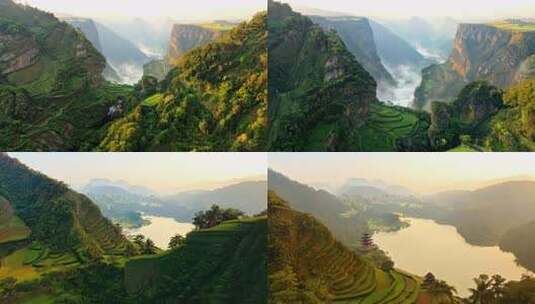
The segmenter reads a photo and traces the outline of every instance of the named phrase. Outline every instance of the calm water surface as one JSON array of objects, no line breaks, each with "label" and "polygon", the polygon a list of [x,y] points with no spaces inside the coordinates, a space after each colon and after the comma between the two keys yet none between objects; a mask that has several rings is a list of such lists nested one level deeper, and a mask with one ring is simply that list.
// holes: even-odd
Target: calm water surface
[{"label": "calm water surface", "polygon": [[141,234],[148,238],[152,239],[156,245],[158,247],[162,249],[168,249],[168,245],[170,238],[176,234],[179,234],[185,236],[186,234],[194,229],[194,225],[190,223],[182,223],[175,221],[175,219],[171,218],[155,216],[143,216],[143,220],[144,219],[150,220],[151,224],[135,229],[131,229],[127,231],[127,235],[134,235]]},{"label": "calm water surface", "polygon": [[483,273],[490,274],[499,274],[508,279],[519,279],[523,273],[529,273],[526,269],[516,264],[514,255],[502,251],[497,247],[481,247],[468,244],[453,226],[438,224],[431,220],[408,218],[404,219],[410,221],[410,227],[396,232],[381,232],[374,235],[375,242],[393,258],[396,267],[421,276],[430,271],[438,278],[446,281],[455,287],[461,296],[468,295],[468,288],[474,287],[473,278]]}]

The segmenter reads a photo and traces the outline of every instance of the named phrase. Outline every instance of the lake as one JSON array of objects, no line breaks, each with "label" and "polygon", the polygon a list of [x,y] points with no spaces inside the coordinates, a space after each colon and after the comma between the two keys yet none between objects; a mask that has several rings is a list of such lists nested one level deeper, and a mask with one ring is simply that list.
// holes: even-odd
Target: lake
[{"label": "lake", "polygon": [[421,276],[431,271],[438,279],[444,280],[456,288],[460,296],[465,296],[469,295],[468,288],[474,287],[473,279],[481,274],[499,274],[508,279],[519,279],[523,273],[529,273],[526,269],[516,264],[514,255],[502,251],[497,247],[481,247],[468,244],[453,226],[438,224],[431,220],[408,218],[403,219],[410,221],[410,227],[396,232],[381,232],[374,235],[374,241],[382,249],[388,252],[394,262],[396,267]]},{"label": "lake", "polygon": [[168,245],[170,238],[176,234],[179,234],[185,236],[186,234],[194,229],[194,225],[190,223],[181,223],[172,218],[155,216],[148,216],[144,215],[143,218],[152,222],[148,225],[136,229],[132,229],[125,231],[129,235],[134,235],[141,234],[150,239],[153,240],[157,247],[164,249],[168,249]]}]

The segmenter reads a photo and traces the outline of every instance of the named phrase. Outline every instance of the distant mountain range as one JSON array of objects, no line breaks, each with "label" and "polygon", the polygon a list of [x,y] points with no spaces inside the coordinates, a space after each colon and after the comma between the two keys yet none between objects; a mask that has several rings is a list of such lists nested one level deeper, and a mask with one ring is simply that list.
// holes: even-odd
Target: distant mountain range
[{"label": "distant mountain range", "polygon": [[[105,180],[94,180],[84,187],[83,192],[93,199],[105,214],[115,221],[137,226],[144,224],[140,221],[140,214],[154,215],[172,217],[181,222],[191,222],[196,212],[208,209],[214,204],[224,208],[233,208],[238,209],[250,215],[258,214],[266,209],[266,195],[267,183],[263,181],[255,181],[239,183],[213,190],[206,190],[183,192],[168,196],[160,196],[140,186],[134,186],[123,183],[110,182]],[[137,213],[138,217],[133,216]]]}]

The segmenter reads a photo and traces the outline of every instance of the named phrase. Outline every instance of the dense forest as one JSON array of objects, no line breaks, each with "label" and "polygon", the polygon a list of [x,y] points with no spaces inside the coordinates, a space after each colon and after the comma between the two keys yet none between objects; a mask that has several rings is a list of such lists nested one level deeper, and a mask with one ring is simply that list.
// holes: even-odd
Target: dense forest
[{"label": "dense forest", "polygon": [[117,84],[104,80],[103,73],[107,67],[106,60],[80,30],[46,12],[7,0],[1,0],[0,5],[0,36],[3,40],[0,50],[5,55],[0,62],[0,147],[5,151],[37,150],[68,151],[252,151],[265,150],[266,138],[267,84],[266,13],[259,13],[249,21],[238,25],[211,43],[192,49],[175,60],[175,65],[161,82],[148,75],[133,86]]}]

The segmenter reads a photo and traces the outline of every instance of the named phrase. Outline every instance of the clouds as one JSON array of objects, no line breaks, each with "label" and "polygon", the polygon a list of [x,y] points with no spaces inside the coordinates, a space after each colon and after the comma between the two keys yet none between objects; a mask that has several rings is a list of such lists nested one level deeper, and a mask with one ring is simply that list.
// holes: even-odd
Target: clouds
[{"label": "clouds", "polygon": [[169,17],[184,20],[202,20],[225,19],[247,19],[255,13],[262,10],[266,10],[267,4],[266,0],[226,0],[222,1],[218,0],[152,0],[148,1],[134,0],[93,0],[89,1],[83,0],[17,0],[17,2],[24,3],[55,13],[59,13],[87,17]]},{"label": "clouds", "polygon": [[463,19],[498,19],[506,17],[530,17],[535,16],[535,3],[531,0],[459,0],[438,0],[434,1],[424,0],[331,0],[327,1],[323,0],[282,0],[293,6],[298,7],[312,8],[333,11],[342,12],[349,14],[364,16],[399,18],[407,18],[413,16],[440,17],[448,16]]}]

